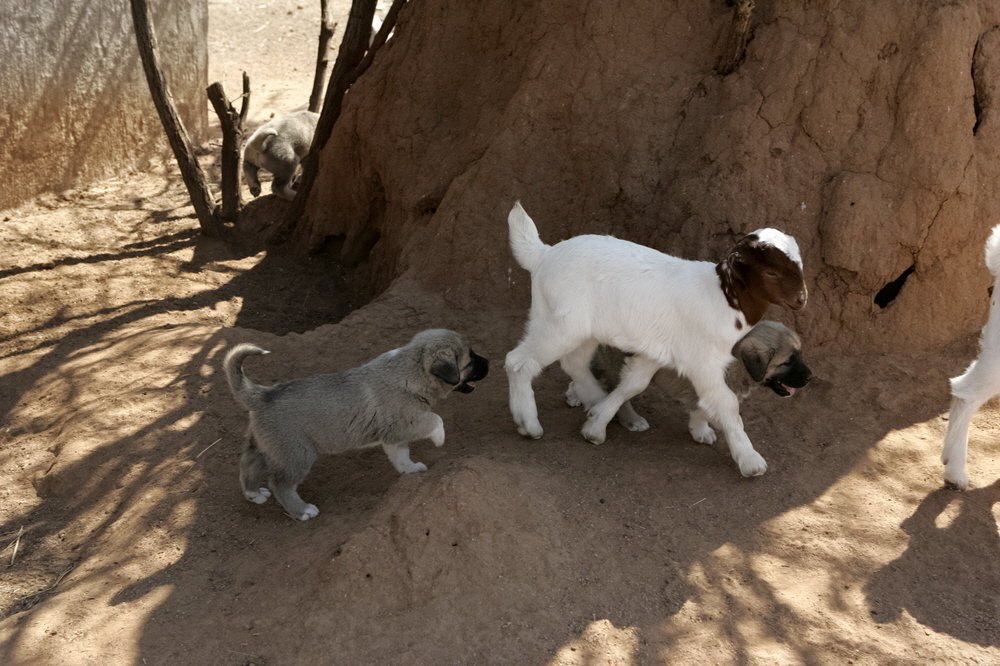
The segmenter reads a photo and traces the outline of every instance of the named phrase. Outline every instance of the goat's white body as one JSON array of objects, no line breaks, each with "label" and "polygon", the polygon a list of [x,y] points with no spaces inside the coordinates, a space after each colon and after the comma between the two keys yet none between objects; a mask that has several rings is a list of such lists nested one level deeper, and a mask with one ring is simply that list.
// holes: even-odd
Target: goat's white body
[{"label": "goat's white body", "polygon": [[993,229],[985,247],[986,265],[995,278],[987,323],[983,328],[980,341],[980,353],[963,374],[950,380],[952,400],[947,431],[942,454],[942,461],[945,465],[944,476],[946,481],[961,489],[966,489],[969,483],[966,468],[968,441],[968,430],[973,416],[986,401],[1000,393],[1000,224]]},{"label": "goat's white body", "polygon": [[721,350],[725,364],[732,360],[730,349],[748,329],[744,315],[729,306],[721,289],[715,265],[709,262],[680,259],[634,243],[608,236],[586,235],[569,239],[549,248],[532,277],[531,321],[540,317],[563,334],[594,339],[631,353],[647,356],[664,366],[670,366],[687,375],[693,363],[703,364],[706,352],[690,353],[691,348]]},{"label": "goat's white body", "polygon": [[[765,473],[766,461],[755,451],[743,428],[738,398],[725,382],[726,367],[732,362],[731,348],[748,329],[744,314],[728,304],[713,263],[676,258],[644,246],[608,236],[578,236],[551,246],[542,243],[533,222],[517,203],[509,215],[511,247],[518,262],[532,273],[532,300],[526,333],[518,346],[505,357],[510,386],[510,409],[522,435],[538,438],[542,435],[531,383],[544,367],[559,359],[572,380],[576,394],[589,411],[582,435],[594,443],[604,442],[607,425],[625,401],[644,390],[657,370],[668,365],[692,381],[699,398],[699,410],[724,431],[732,455],[745,477]],[[591,373],[588,365],[599,342],[635,354],[627,359],[619,386],[606,395]]]}]

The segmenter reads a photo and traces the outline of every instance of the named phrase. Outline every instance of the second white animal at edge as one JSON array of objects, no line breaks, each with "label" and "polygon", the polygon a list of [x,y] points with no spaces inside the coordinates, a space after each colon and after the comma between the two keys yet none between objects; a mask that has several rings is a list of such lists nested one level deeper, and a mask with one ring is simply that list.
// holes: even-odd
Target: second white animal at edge
[{"label": "second white animal at edge", "polygon": [[964,491],[969,484],[966,468],[968,441],[968,431],[973,416],[985,402],[1000,393],[1000,225],[994,227],[985,244],[985,263],[994,280],[987,323],[982,330],[980,341],[980,353],[963,374],[950,380],[952,397],[949,420],[942,453],[945,481]]}]

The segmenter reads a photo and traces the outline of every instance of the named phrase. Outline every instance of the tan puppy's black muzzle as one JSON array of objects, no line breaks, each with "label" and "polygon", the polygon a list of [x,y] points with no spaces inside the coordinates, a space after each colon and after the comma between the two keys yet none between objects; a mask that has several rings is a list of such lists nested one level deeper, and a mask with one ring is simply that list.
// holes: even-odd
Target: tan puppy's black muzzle
[{"label": "tan puppy's black muzzle", "polygon": [[465,380],[456,386],[455,390],[464,393],[471,393],[475,388],[475,382],[482,380],[488,375],[489,360],[476,354],[470,350],[470,358],[469,373]]}]

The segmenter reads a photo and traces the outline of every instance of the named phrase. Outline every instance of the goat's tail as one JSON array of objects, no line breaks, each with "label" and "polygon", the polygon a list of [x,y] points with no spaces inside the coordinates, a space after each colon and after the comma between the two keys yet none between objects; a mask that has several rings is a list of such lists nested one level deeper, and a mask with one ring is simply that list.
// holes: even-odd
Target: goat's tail
[{"label": "goat's tail", "polygon": [[996,225],[993,229],[985,244],[985,257],[986,265],[990,272],[996,277],[1000,277],[1000,225]]},{"label": "goat's tail", "polygon": [[253,410],[260,405],[267,388],[253,383],[243,374],[242,365],[245,358],[250,355],[262,355],[270,352],[250,343],[241,343],[229,350],[224,357],[223,365],[231,391],[238,402],[248,410]]},{"label": "goat's tail", "polygon": [[536,226],[518,201],[514,205],[508,216],[509,232],[509,240],[514,257],[520,266],[533,273],[541,262],[545,252],[550,246],[541,241]]}]

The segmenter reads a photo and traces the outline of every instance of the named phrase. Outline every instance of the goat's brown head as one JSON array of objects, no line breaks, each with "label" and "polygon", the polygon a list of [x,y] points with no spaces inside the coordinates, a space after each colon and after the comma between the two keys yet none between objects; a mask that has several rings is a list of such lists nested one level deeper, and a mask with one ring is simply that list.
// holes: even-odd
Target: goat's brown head
[{"label": "goat's brown head", "polygon": [[751,326],[761,319],[771,303],[778,304],[794,310],[800,310],[807,301],[808,291],[804,281],[801,254],[794,238],[774,228],[764,228],[749,234],[739,241],[726,258],[717,268],[726,296],[732,306],[741,310]]}]

